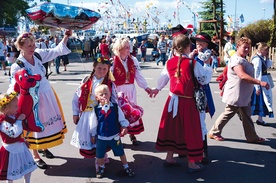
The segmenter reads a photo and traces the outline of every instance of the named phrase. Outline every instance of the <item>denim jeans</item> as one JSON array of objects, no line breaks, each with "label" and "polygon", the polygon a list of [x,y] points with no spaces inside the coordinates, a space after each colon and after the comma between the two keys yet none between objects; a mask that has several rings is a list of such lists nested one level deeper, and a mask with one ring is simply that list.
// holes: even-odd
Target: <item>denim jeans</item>
[{"label": "denim jeans", "polygon": [[56,73],[59,74],[60,72],[59,73],[60,61],[60,56],[57,57],[53,60],[55,61]]},{"label": "denim jeans", "polygon": [[165,53],[161,53],[160,56],[156,62],[157,64],[157,66],[162,59],[163,65],[164,67],[166,60],[166,51]]}]

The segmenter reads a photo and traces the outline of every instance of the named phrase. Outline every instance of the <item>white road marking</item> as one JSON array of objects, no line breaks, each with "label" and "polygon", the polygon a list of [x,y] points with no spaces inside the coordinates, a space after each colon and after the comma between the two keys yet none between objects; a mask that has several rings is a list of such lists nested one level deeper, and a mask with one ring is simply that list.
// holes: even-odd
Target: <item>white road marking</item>
[{"label": "white road marking", "polygon": [[72,85],[77,86],[81,84],[79,83],[66,83],[66,85]]}]

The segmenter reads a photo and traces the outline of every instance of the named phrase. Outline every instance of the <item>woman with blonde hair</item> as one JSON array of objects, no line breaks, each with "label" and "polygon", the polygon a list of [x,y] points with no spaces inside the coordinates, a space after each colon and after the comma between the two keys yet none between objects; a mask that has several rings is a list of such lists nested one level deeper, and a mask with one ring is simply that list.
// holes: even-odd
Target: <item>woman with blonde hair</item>
[{"label": "woman with blonde hair", "polygon": [[271,118],[273,118],[274,117],[272,104],[273,104],[272,91],[271,89],[273,85],[273,81],[269,79],[270,75],[267,70],[272,66],[272,60],[269,59],[269,46],[264,42],[259,42],[261,43],[257,43],[257,49],[255,55],[253,56],[251,61],[254,66],[254,78],[260,81],[264,81],[271,84],[269,85],[271,86],[268,90],[263,87],[259,85],[254,85],[254,91],[252,97],[251,105],[252,111],[252,115],[258,115],[258,119],[256,121],[257,125],[268,126],[270,125],[263,121],[263,117],[267,116]]},{"label": "woman with blonde hair", "polygon": [[[129,101],[137,105],[136,94],[136,88],[134,82],[135,81],[137,82],[138,86],[142,88],[149,94],[151,93],[151,89],[149,88],[145,79],[142,74],[137,58],[130,55],[130,44],[128,38],[120,38],[115,41],[113,48],[113,51],[115,55],[113,59],[114,63],[111,69],[115,79],[114,83],[116,84],[116,89],[118,93],[123,92],[127,96]],[[144,131],[144,126],[141,117],[138,121],[131,123],[129,129],[128,127],[128,132],[133,145],[138,145],[137,139],[136,139],[135,135],[137,135]]]},{"label": "woman with blonde hair", "polygon": [[35,42],[35,38],[33,34],[26,32],[19,35],[15,44],[20,51],[20,55],[17,59],[18,61],[11,65],[11,83],[7,93],[11,93],[14,89],[15,82],[15,73],[22,68],[31,71],[32,74],[37,74],[41,75],[40,86],[38,90],[39,98],[39,102],[38,109],[37,113],[40,120],[45,128],[43,132],[33,132],[29,134],[26,138],[30,145],[30,149],[32,149],[34,158],[36,163],[39,168],[43,169],[47,169],[47,164],[43,161],[38,153],[38,149],[47,158],[54,158],[54,155],[47,149],[59,145],[63,143],[64,135],[67,131],[64,117],[60,102],[57,96],[46,77],[46,70],[43,64],[54,59],[55,58],[62,55],[68,54],[72,51],[66,46],[69,37],[71,36],[72,32],[71,30],[67,30],[65,33],[63,38],[59,44],[55,48],[47,49],[36,49]]}]

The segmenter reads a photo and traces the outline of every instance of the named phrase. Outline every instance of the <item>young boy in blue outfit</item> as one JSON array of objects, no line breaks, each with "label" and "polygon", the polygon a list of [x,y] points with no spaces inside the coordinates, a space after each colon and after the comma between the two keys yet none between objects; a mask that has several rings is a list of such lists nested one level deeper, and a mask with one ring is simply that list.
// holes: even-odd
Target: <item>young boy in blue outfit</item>
[{"label": "young boy in blue outfit", "polygon": [[111,93],[108,86],[103,83],[95,88],[95,96],[99,103],[94,109],[96,114],[98,123],[96,127],[92,132],[92,137],[91,139],[92,143],[96,143],[97,148],[96,151],[97,163],[99,164],[99,168],[96,174],[96,178],[102,178],[104,174],[105,165],[104,164],[104,158],[106,151],[110,146],[115,156],[120,156],[120,158],[124,168],[125,174],[130,177],[132,177],[136,174],[129,167],[127,161],[121,141],[120,137],[122,137],[127,134],[127,127],[129,126],[129,122],[125,118],[124,114],[118,105],[115,103],[110,102]]},{"label": "young boy in blue outfit", "polygon": [[[215,44],[211,41],[211,37],[206,33],[202,32],[201,32],[194,37],[191,37],[191,41],[196,45],[196,49],[195,49],[190,53],[189,57],[196,60],[198,62],[203,66],[205,63],[211,59],[212,51],[210,50],[215,48]],[[207,164],[209,163],[208,154],[207,134],[208,132],[205,121],[206,116],[205,111],[201,111],[200,114],[200,118],[202,130],[203,139],[204,147],[204,157],[202,161],[202,163]],[[208,111],[211,117],[213,116],[215,112],[215,108],[214,104],[211,90],[209,84],[208,84],[201,86],[204,90],[206,95],[207,101],[206,111]]]}]

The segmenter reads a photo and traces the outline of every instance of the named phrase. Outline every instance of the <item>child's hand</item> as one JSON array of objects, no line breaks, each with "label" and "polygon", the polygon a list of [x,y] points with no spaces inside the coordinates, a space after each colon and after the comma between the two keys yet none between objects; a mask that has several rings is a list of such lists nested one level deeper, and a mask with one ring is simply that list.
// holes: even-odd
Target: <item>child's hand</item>
[{"label": "child's hand", "polygon": [[79,120],[79,116],[73,115],[73,123],[77,125]]},{"label": "child's hand", "polygon": [[20,114],[17,119],[18,120],[24,120],[26,117],[26,115],[24,114]]},{"label": "child's hand", "polygon": [[194,57],[197,53],[198,55],[198,50],[196,49],[195,49],[190,53],[189,57],[194,59]]},{"label": "child's hand", "polygon": [[156,96],[159,92],[160,91],[156,88],[151,90],[152,92],[149,94],[150,98],[155,98]]},{"label": "child's hand", "polygon": [[91,141],[94,145],[96,142],[96,137],[94,136],[91,137]]},{"label": "child's hand", "polygon": [[124,137],[124,134],[125,136],[128,132],[128,129],[125,127],[123,127],[120,134],[120,137]]},{"label": "child's hand", "polygon": [[109,104],[111,102],[107,99],[105,99],[105,104]]},{"label": "child's hand", "polygon": [[152,92],[151,88],[146,88],[145,90],[148,94],[149,96]]}]

